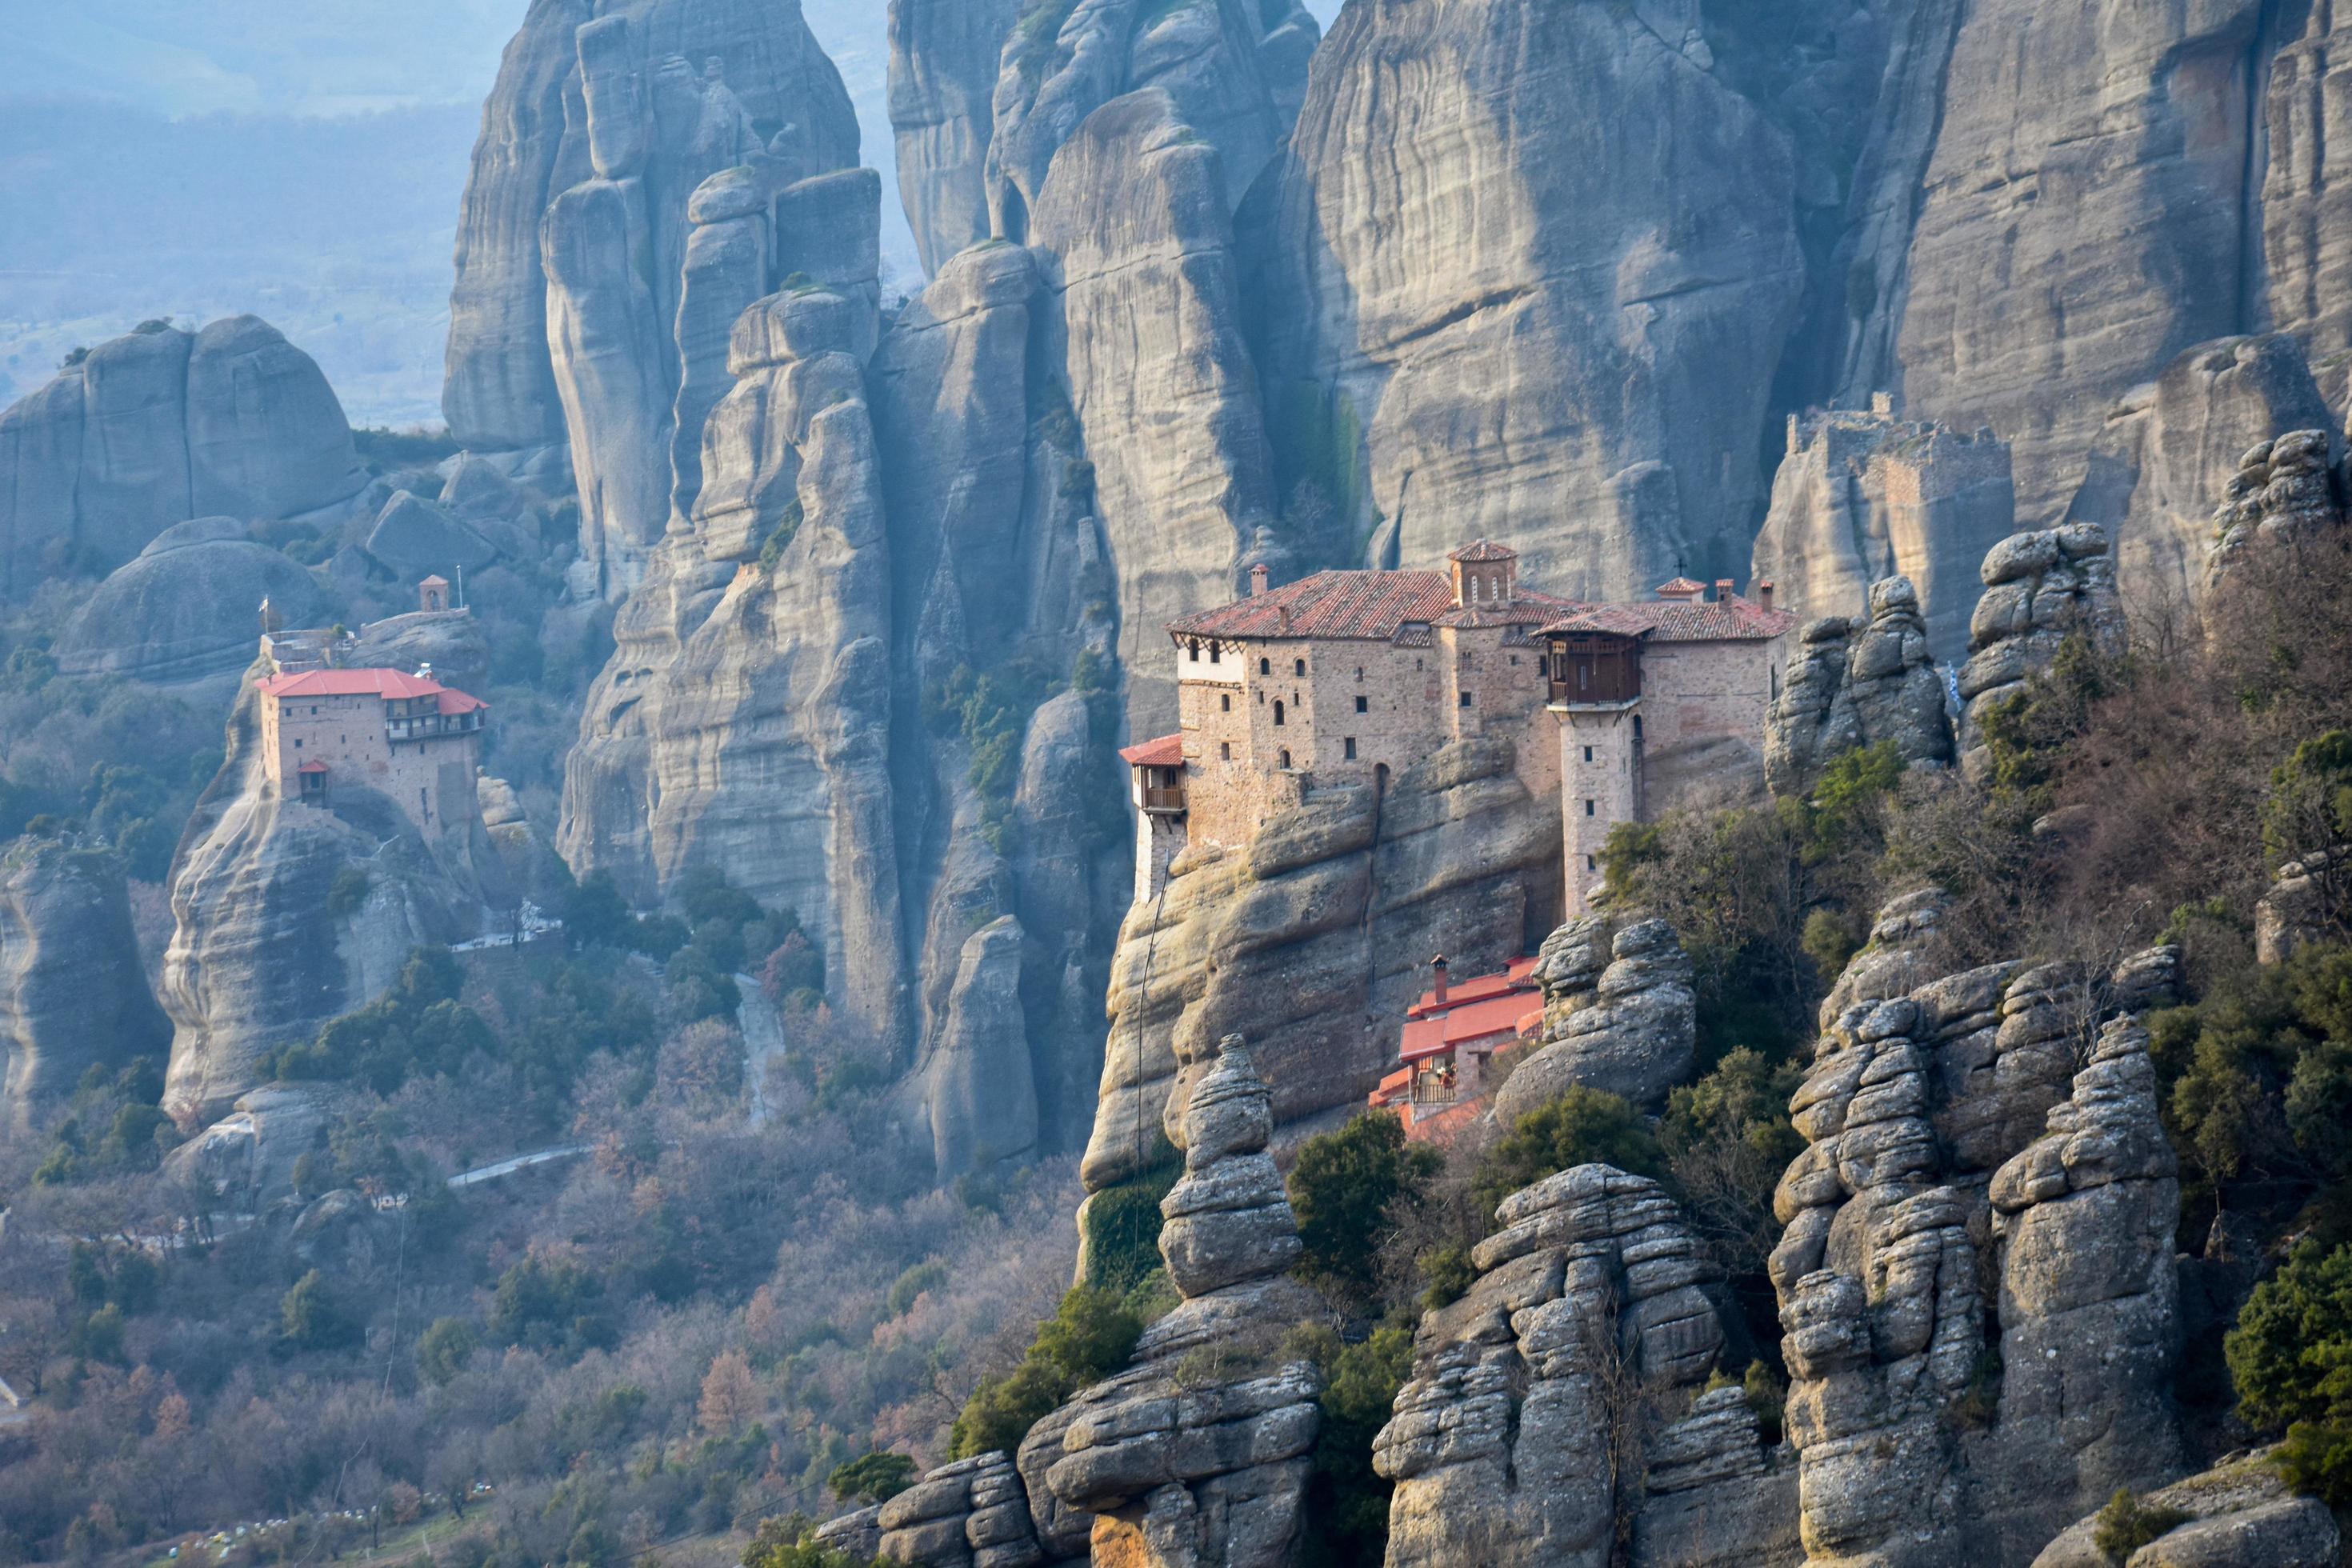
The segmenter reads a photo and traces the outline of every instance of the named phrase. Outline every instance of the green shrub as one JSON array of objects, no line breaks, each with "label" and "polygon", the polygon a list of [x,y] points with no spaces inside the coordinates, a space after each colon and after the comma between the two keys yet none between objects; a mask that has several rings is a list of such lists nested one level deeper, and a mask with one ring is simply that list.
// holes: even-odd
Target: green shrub
[{"label": "green shrub", "polygon": [[2119,1489],[2095,1518],[2094,1546],[2118,1563],[2137,1550],[2192,1519],[2193,1515],[2168,1506],[2145,1504],[2127,1489]]},{"label": "green shrub", "polygon": [[842,1501],[878,1504],[900,1493],[914,1482],[918,1465],[910,1456],[890,1451],[874,1451],[835,1468],[827,1478],[827,1489]]},{"label": "green shrub", "polygon": [[1066,1293],[1054,1317],[1044,1321],[1022,1363],[1005,1376],[983,1379],[955,1419],[950,1433],[950,1457],[960,1458],[993,1451],[1015,1452],[1031,1426],[1079,1388],[1102,1380],[1125,1367],[1145,1324],[1123,1295],[1093,1286],[1077,1286]]},{"label": "green shrub", "polygon": [[2294,1423],[2272,1458],[2283,1479],[2295,1491],[2317,1497],[2339,1512],[2352,1506],[2352,1419],[2333,1418]]},{"label": "green shrub", "polygon": [[1323,1376],[1322,1425],[1314,1451],[1306,1504],[1307,1525],[1303,1560],[1308,1568],[1345,1568],[1354,1564],[1381,1563],[1385,1553],[1392,1483],[1379,1478],[1371,1467],[1371,1442],[1391,1416],[1395,1397],[1412,1371],[1413,1332],[1401,1321],[1378,1327],[1363,1343],[1343,1345],[1328,1333],[1315,1341],[1313,1356]]},{"label": "green shrub", "polygon": [[1409,1144],[1400,1119],[1385,1112],[1361,1113],[1339,1130],[1309,1139],[1301,1148],[1287,1184],[1302,1242],[1301,1273],[1331,1285],[1360,1306],[1370,1306],[1376,1289],[1379,1252],[1399,1206],[1415,1201],[1442,1168],[1443,1157],[1428,1146]]},{"label": "green shrub", "polygon": [[306,1273],[280,1299],[281,1341],[303,1350],[336,1349],[358,1340],[362,1326],[321,1273],[314,1268]]},{"label": "green shrub", "polygon": [[337,869],[331,883],[326,902],[327,912],[332,918],[345,918],[356,912],[363,904],[371,888],[371,879],[363,868],[354,865],[346,865]]},{"label": "green shrub", "polygon": [[777,523],[762,542],[757,559],[757,568],[762,576],[772,576],[784,551],[795,539],[805,520],[805,511],[795,500],[785,507]]},{"label": "green shrub", "polygon": [[1132,1289],[1161,1266],[1157,1243],[1162,1221],[1160,1205],[1178,1179],[1181,1167],[1171,1160],[1132,1180],[1098,1192],[1086,1205],[1082,1221],[1089,1281],[1104,1289],[1122,1293]]},{"label": "green shrub", "polygon": [[948,1281],[948,1271],[944,1263],[935,1258],[911,1266],[902,1272],[890,1287],[886,1296],[886,1311],[890,1318],[897,1318],[906,1313],[921,1295],[936,1289]]},{"label": "green shrub", "polygon": [[1549,1175],[1587,1163],[1604,1163],[1631,1173],[1655,1177],[1665,1174],[1665,1158],[1645,1120],[1622,1098],[1577,1084],[1557,1099],[1521,1118],[1487,1154],[1474,1180],[1474,1191],[1482,1210],[1489,1215],[1504,1198]]},{"label": "green shrub", "polygon": [[480,1341],[471,1326],[460,1319],[446,1317],[436,1320],[419,1337],[415,1351],[420,1374],[436,1384],[446,1384],[461,1372]]}]

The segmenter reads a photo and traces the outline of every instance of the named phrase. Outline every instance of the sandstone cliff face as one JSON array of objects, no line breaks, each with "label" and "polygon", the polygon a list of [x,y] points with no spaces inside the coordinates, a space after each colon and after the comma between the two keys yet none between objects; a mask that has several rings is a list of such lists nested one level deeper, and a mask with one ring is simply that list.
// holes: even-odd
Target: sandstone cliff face
[{"label": "sandstone cliff face", "polygon": [[68,1095],[85,1070],[94,1066],[112,1069],[142,1056],[160,1056],[169,1040],[169,1027],[148,989],[132,932],[124,873],[119,859],[106,850],[48,840],[18,839],[0,858],[0,1135],[21,1129],[38,1102]]},{"label": "sandstone cliff face", "polygon": [[1970,657],[1957,677],[1957,695],[1964,706],[1958,741],[1962,763],[1973,775],[1989,763],[1982,733],[1985,712],[2023,692],[2028,678],[2046,671],[2069,637],[2078,637],[2102,651],[2116,651],[2126,635],[2108,535],[2097,524],[2075,523],[2012,536],[1987,554],[1979,572],[1986,587],[1971,619]]},{"label": "sandstone cliff face", "polygon": [[[1883,1564],[2021,1560],[2120,1485],[2146,1486],[2177,1471],[2179,1454],[2167,1396],[2177,1335],[2171,1236],[2179,1201],[2143,1032],[2129,1016],[2111,1019],[2081,1072],[2074,1072],[2097,990],[2066,971],[1998,965],[1930,980],[1900,995],[1853,997],[1828,1024],[1791,1111],[1810,1146],[1783,1176],[1774,1204],[1786,1229],[1771,1260],[1791,1375],[1787,1429],[1799,1455],[1801,1528],[1810,1561]],[[2164,1005],[2173,982],[2168,949],[2119,968],[2109,994],[2135,1007]],[[1884,982],[1915,979],[1880,959],[1872,966]]]},{"label": "sandstone cliff face", "polygon": [[[191,817],[174,858],[170,888],[174,931],[164,953],[158,994],[173,1028],[164,1106],[181,1120],[211,1121],[263,1082],[261,1059],[277,1047],[312,1037],[324,1023],[373,999],[387,988],[415,946],[470,937],[478,926],[484,902],[483,875],[495,858],[478,816],[447,823],[429,837],[419,835],[391,801],[356,786],[339,793],[331,808],[284,800],[268,783],[258,741],[258,710],[249,676],[228,725],[226,759]],[[367,892],[348,914],[328,917],[330,889],[347,867],[364,874]]]},{"label": "sandstone cliff face", "polygon": [[1906,767],[1944,766],[1954,762],[1955,749],[1942,679],[1930,650],[1927,628],[1910,581],[1897,576],[1873,584],[1868,594],[1869,619],[1858,623],[1832,616],[1803,626],[1768,719],[1765,764],[1768,783],[1775,795],[1792,795],[1807,790],[1840,754],[1891,742]]},{"label": "sandstone cliff face", "polygon": [[1239,282],[1220,187],[1221,156],[1181,118],[1172,97],[1154,89],[1118,99],[1089,116],[1057,153],[1034,216],[1035,242],[1050,298],[1045,353],[1059,363],[1093,468],[1096,500],[1119,594],[1119,653],[1128,676],[1130,730],[1139,736],[1174,717],[1166,622],[1232,597],[1242,548],[1273,520],[1269,459],[1249,356],[1240,333]]},{"label": "sandstone cliff face", "polygon": [[165,326],[110,340],[0,416],[0,595],[23,595],[49,575],[110,569],[131,559],[164,529],[189,519],[226,513],[241,520],[299,516],[346,500],[364,485],[341,405],[314,362],[257,317],[223,318],[193,334]]},{"label": "sandstone cliff face", "polygon": [[1557,792],[1533,795],[1517,774],[1508,740],[1488,736],[1451,744],[1395,778],[1383,800],[1362,787],[1314,792],[1301,805],[1274,816],[1247,849],[1180,854],[1161,898],[1132,908],[1121,930],[1108,992],[1109,1027],[1096,1117],[1081,1173],[1095,1191],[1141,1173],[1161,1133],[1181,1141],[1191,1086],[1210,1065],[1214,1039],[1247,1026],[1283,1137],[1293,1141],[1354,1111],[1391,1063],[1394,1037],[1381,1027],[1422,988],[1424,954],[1444,950],[1469,973],[1481,963],[1499,967],[1549,921],[1529,901],[1544,897],[1557,874],[1559,825]]},{"label": "sandstone cliff face", "polygon": [[1394,1481],[1387,1561],[1391,1568],[1450,1568],[1466,1562],[1607,1568],[1629,1539],[1637,1564],[1792,1564],[1801,1557],[1794,1536],[1796,1475],[1789,1455],[1768,1451],[1739,1388],[1701,1393],[1727,1346],[1718,1281],[1675,1205],[1654,1180],[1584,1164],[1507,1197],[1496,1213],[1502,1228],[1475,1249],[1479,1279],[1458,1302],[1425,1314],[1416,1334],[1413,1370],[1374,1447],[1374,1468]]},{"label": "sandstone cliff face", "polygon": [[1318,487],[1339,513],[1314,545],[1323,560],[1430,565],[1464,540],[1483,535],[1517,547],[1526,580],[1570,596],[1633,596],[1682,570],[1703,577],[1746,557],[1762,491],[1752,452],[1802,285],[1787,138],[1716,71],[1695,3],[1547,5],[1521,0],[1383,0],[1348,6],[1326,39],[1291,147],[1247,223],[1254,329],[1286,497],[1302,479]]},{"label": "sandstone cliff face", "polygon": [[2342,71],[2352,58],[2339,52],[2336,33],[2339,8],[2331,0],[2305,7],[2300,37],[2265,39],[2278,47],[2267,63],[2268,82],[2263,106],[2265,164],[2262,200],[2262,236],[2267,298],[2273,325],[2301,338],[2315,361],[2335,358],[2352,347],[2352,297],[2347,297],[2347,263],[2352,261],[2352,175],[2347,175]]},{"label": "sandstone cliff face", "polygon": [[[709,176],[760,163],[777,187],[855,163],[858,135],[845,89],[793,4],[768,5],[716,0],[541,0],[509,46],[486,112],[460,222],[444,405],[453,432],[469,447],[509,449],[568,437],[581,490],[585,586],[616,597],[634,583],[672,513],[672,441],[682,384],[681,345],[709,342],[709,310],[682,311],[696,191]],[[737,310],[774,285],[767,278],[733,302]],[[682,433],[688,456],[698,449],[699,428]],[[713,399],[688,398],[690,419]]]},{"label": "sandstone cliff face", "polygon": [[1791,426],[1789,447],[1773,481],[1770,506],[1751,555],[1752,578],[1775,583],[1776,606],[1805,617],[1855,616],[1867,612],[1871,585],[1891,576],[1906,577],[1917,590],[1929,650],[1941,660],[1954,662],[1965,650],[1968,618],[1978,595],[1977,568],[1985,552],[2015,530],[2015,503],[2007,444],[1986,431],[1965,437],[1943,426],[1900,420],[1889,414],[1829,413]]},{"label": "sandstone cliff face", "polygon": [[2265,6],[2250,0],[2147,10],[2050,6],[2007,0],[1993,5],[1921,5],[1883,83],[1870,154],[1852,196],[1848,220],[1866,236],[1852,255],[1847,400],[1897,387],[1919,414],[1968,428],[1988,424],[2013,445],[2021,519],[2043,527],[2062,517],[2110,404],[2193,345],[2244,330],[2263,274],[2246,226],[2260,197],[2256,103]]},{"label": "sandstone cliff face", "polygon": [[1019,0],[891,0],[888,12],[888,111],[896,140],[897,167],[901,196],[923,268],[935,277],[952,256],[992,235],[986,178],[1002,43],[1023,7]]}]

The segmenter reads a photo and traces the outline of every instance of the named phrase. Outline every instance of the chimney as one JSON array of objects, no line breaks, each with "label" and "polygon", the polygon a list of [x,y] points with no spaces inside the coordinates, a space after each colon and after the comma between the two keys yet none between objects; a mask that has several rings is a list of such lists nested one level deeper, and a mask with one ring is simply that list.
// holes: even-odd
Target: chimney
[{"label": "chimney", "polygon": [[1716,597],[1718,602],[1727,601],[1735,595],[1736,584],[1734,579],[1717,579],[1715,584]]},{"label": "chimney", "polygon": [[1433,981],[1432,994],[1433,1006],[1442,1007],[1446,1005],[1448,998],[1448,960],[1442,953],[1432,960]]},{"label": "chimney", "polygon": [[1769,611],[1773,608],[1774,583],[1771,579],[1759,579],[1756,584],[1756,595],[1758,604],[1766,611]]},{"label": "chimney", "polygon": [[1276,605],[1280,634],[1286,636],[1291,632],[1291,606],[1286,602]]},{"label": "chimney", "polygon": [[1270,576],[1269,568],[1263,562],[1252,567],[1249,574],[1249,593],[1251,596],[1262,595],[1267,591]]}]

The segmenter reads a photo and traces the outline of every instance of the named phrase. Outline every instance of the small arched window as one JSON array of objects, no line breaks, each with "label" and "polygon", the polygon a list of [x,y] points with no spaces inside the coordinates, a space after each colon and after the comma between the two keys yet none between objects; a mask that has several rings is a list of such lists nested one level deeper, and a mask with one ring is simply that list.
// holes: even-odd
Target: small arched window
[{"label": "small arched window", "polygon": [[1258,662],[1258,673],[1263,676],[1270,674],[1270,659],[1262,657]]},{"label": "small arched window", "polygon": [[1192,662],[1199,662],[1201,656],[1201,645],[1196,641],[1189,645],[1189,658]]},{"label": "small arched window", "polygon": [[1286,708],[1284,702],[1278,700],[1274,702],[1274,713],[1273,721],[1276,726],[1284,726],[1286,722]]},{"label": "small arched window", "polygon": [[1307,673],[1307,661],[1302,658],[1295,660],[1294,670],[1296,676],[1304,677]]},{"label": "small arched window", "polygon": [[1221,662],[1221,645],[1212,644],[1209,649],[1210,656],[1209,662],[1215,664]]},{"label": "small arched window", "polygon": [[1220,696],[1222,711],[1231,711],[1231,695],[1227,693]]},{"label": "small arched window", "polygon": [[1279,765],[1281,769],[1287,770],[1292,767],[1292,761],[1291,754],[1287,749],[1284,749],[1279,752]]}]

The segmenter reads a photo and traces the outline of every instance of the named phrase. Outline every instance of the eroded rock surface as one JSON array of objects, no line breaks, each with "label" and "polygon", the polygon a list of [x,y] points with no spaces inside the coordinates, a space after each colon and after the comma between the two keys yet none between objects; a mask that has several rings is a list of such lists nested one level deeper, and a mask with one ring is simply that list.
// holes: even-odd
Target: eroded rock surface
[{"label": "eroded rock surface", "polygon": [[[1538,973],[1544,984],[1545,1020],[1541,1034],[1495,1096],[1495,1119],[1506,1128],[1577,1084],[1618,1096],[1638,1106],[1655,1108],[1669,1089],[1689,1079],[1695,1062],[1696,1011],[1692,965],[1671,925],[1658,919],[1635,920],[1609,934],[1603,922],[1588,916],[1554,932],[1540,952]],[[1612,961],[1594,973],[1591,956],[1605,938]]]},{"label": "eroded rock surface", "polygon": [[2343,487],[2331,463],[2332,438],[2325,429],[2291,430],[2251,447],[2242,456],[2212,517],[2210,552],[2206,567],[2209,579],[2224,572],[2239,552],[2266,543],[2308,538],[2342,526],[2346,520]]},{"label": "eroded rock surface", "polygon": [[1867,621],[1829,616],[1802,626],[1768,719],[1765,762],[1768,784],[1777,796],[1801,794],[1844,752],[1891,742],[1906,767],[1944,766],[1954,761],[1955,749],[1942,676],[1936,663],[1916,594],[1908,579],[1895,576],[1871,585]]},{"label": "eroded rock surface", "polygon": [[[1790,1110],[1808,1147],[1782,1177],[1774,1204],[1786,1230],[1770,1260],[1791,1376],[1788,1433],[1800,1456],[1801,1531],[1812,1562],[1891,1565],[2021,1560],[2120,1485],[2150,1485],[2176,1470],[2179,1456],[2167,1393],[2178,1340],[2171,1234],[2179,1204],[2143,1031],[2130,1015],[2111,1019],[2076,1073],[2099,1003],[2164,1005],[2178,974],[2168,951],[2121,965],[2104,990],[2065,969],[1996,965],[1910,984],[1906,994],[1855,996],[1829,1022]],[[1873,971],[1898,986],[1916,977],[1880,959]]]},{"label": "eroded rock surface", "polygon": [[1958,675],[1956,691],[1964,708],[1958,740],[1963,765],[1973,777],[1988,763],[1982,728],[1987,710],[2023,693],[2028,679],[2047,671],[2069,637],[2080,637],[2094,650],[2111,653],[2119,649],[2126,631],[2108,534],[2097,524],[2072,523],[2054,529],[2018,533],[1989,552],[1979,570],[1986,589],[1971,618],[1970,656]]},{"label": "eroded rock surface", "polygon": [[117,1068],[142,1056],[162,1056],[171,1032],[147,985],[132,931],[123,868],[119,858],[102,847],[20,837],[0,856],[0,1134],[21,1129],[38,1103],[69,1095],[87,1068]]},{"label": "eroded rock surface", "polygon": [[1251,316],[1286,500],[1301,479],[1320,489],[1335,514],[1313,544],[1333,564],[1432,565],[1465,540],[1483,536],[1517,548],[1526,578],[1573,597],[1636,597],[1684,569],[1704,577],[1747,556],[1764,488],[1756,463],[1721,456],[1754,450],[1804,279],[1793,208],[1794,164],[1786,135],[1717,69],[1695,0],[1620,6],[1489,0],[1384,0],[1348,5],[1324,41],[1289,152],[1250,207]]},{"label": "eroded rock surface", "polygon": [[164,531],[101,583],[68,620],[52,648],[61,672],[71,675],[115,674],[150,684],[177,684],[234,676],[250,661],[264,602],[287,626],[312,626],[324,619],[329,600],[312,574],[282,552],[249,540],[245,523],[226,517],[192,520]]},{"label": "eroded rock surface", "polygon": [[1397,776],[1378,804],[1365,787],[1317,790],[1300,805],[1271,817],[1246,850],[1196,849],[1178,857],[1163,897],[1129,910],[1114,961],[1108,1002],[1111,1023],[1092,1136],[1081,1171],[1090,1190],[1128,1179],[1147,1168],[1160,1131],[1180,1141],[1190,1086],[1208,1067],[1220,1036],[1246,1026],[1286,1140],[1356,1109],[1393,1061],[1392,1020],[1423,986],[1424,954],[1444,950],[1471,973],[1480,963],[1498,967],[1519,951],[1531,923],[1529,900],[1545,898],[1558,874],[1558,793],[1534,794],[1518,776],[1509,740],[1493,735],[1454,743]]},{"label": "eroded rock surface", "polygon": [[895,136],[899,192],[923,267],[935,277],[952,256],[992,234],[986,177],[1002,43],[1023,7],[1018,0],[890,0],[889,12],[888,110]]},{"label": "eroded rock surface", "polygon": [[[2190,1517],[2121,1561],[2124,1568],[2331,1568],[2339,1561],[2339,1530],[2326,1506],[2316,1499],[2292,1495],[2280,1479],[2266,1451],[2226,1461],[2211,1469],[2153,1490],[2139,1500],[2152,1509],[2169,1509]],[[2096,1519],[2084,1519],[2063,1531],[2032,1560],[2032,1568],[2116,1568],[2117,1559],[2095,1546]]]},{"label": "eroded rock surface", "polygon": [[1718,1279],[1676,1207],[1655,1181],[1591,1163],[1549,1177],[1507,1198],[1496,1213],[1500,1228],[1473,1253],[1479,1278],[1462,1300],[1424,1315],[1416,1335],[1413,1370],[1374,1447],[1375,1469],[1394,1481],[1387,1561],[1391,1568],[1450,1568],[1466,1562],[1601,1568],[1614,1561],[1621,1532],[1631,1534],[1637,1563],[1794,1563],[1795,1470],[1788,1454],[1769,1452],[1739,1388],[1701,1393],[1727,1347]]},{"label": "eroded rock surface", "polygon": [[192,334],[159,322],[99,345],[0,416],[0,595],[23,595],[47,576],[110,570],[129,561],[168,527],[193,518],[229,515],[244,521],[299,516],[347,500],[365,486],[341,407],[315,363],[265,321],[250,315],[224,318]]}]

